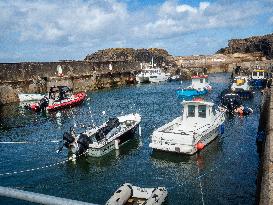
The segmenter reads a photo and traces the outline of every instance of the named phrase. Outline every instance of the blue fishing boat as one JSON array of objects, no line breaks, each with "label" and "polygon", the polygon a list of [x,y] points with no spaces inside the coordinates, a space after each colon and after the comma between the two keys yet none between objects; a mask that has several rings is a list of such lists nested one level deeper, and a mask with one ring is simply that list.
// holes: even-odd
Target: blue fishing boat
[{"label": "blue fishing boat", "polygon": [[254,87],[255,88],[265,88],[267,81],[267,72],[265,70],[261,69],[257,68],[259,69],[254,69],[252,72],[251,76],[250,85]]},{"label": "blue fishing boat", "polygon": [[192,97],[204,95],[208,93],[212,88],[212,87],[209,83],[208,79],[208,75],[195,75],[197,76],[192,76],[192,84],[184,89],[182,88],[177,89],[176,92],[177,96],[183,98],[190,98]]}]

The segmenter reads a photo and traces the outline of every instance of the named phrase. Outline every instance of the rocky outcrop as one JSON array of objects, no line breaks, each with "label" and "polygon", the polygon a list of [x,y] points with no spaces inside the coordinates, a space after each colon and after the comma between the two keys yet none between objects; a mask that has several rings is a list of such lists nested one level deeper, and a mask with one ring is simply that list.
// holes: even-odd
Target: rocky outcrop
[{"label": "rocky outcrop", "polygon": [[121,61],[132,62],[147,63],[151,62],[152,58],[153,58],[155,64],[165,67],[166,66],[170,66],[174,63],[173,58],[166,50],[158,48],[141,49],[125,48],[110,48],[108,49],[100,50],[94,53],[90,54],[86,56],[85,61],[98,62],[108,62]]},{"label": "rocky outcrop", "polygon": [[269,59],[273,59],[273,33],[268,35],[260,36],[255,36],[243,39],[235,39],[229,40],[228,45],[228,47],[220,49],[217,53],[227,54],[240,53],[260,53]]}]

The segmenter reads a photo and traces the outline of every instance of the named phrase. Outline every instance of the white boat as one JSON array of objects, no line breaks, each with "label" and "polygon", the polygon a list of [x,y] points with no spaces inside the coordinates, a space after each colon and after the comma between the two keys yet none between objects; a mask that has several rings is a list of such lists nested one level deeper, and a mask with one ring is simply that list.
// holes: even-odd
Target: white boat
[{"label": "white boat", "polygon": [[115,149],[119,149],[119,146],[129,140],[133,137],[138,127],[141,120],[141,115],[137,114],[130,114],[118,117],[111,118],[105,123],[98,127],[93,128],[89,129],[82,133],[77,136],[73,130],[69,133],[66,132],[63,137],[64,142],[64,146],[68,148],[73,154],[77,155],[85,153],[89,156],[95,157],[99,157],[104,155]]},{"label": "white boat", "polygon": [[163,72],[160,68],[147,68],[142,70],[141,73],[136,76],[136,81],[139,83],[156,83],[163,82],[167,81],[170,77],[170,74],[168,73]]},{"label": "white boat", "polygon": [[19,100],[20,102],[29,101],[39,101],[46,95],[40,94],[18,94]]},{"label": "white boat", "polygon": [[249,98],[253,97],[252,87],[251,87],[248,76],[236,76],[233,81],[232,86],[231,84],[231,89],[232,91],[237,93],[243,98]]},{"label": "white boat", "polygon": [[192,83],[190,87],[190,88],[201,91],[206,90],[211,90],[212,88],[212,87],[209,82],[208,77],[208,75],[196,75],[191,77],[192,81]]},{"label": "white boat", "polygon": [[148,68],[143,69],[140,74],[136,75],[136,81],[139,83],[155,83],[164,82],[170,79],[170,73],[165,73],[162,69],[158,67],[154,67],[153,59],[152,57],[152,61]]},{"label": "white boat", "polygon": [[118,189],[106,203],[106,205],[130,205],[128,204],[135,205],[159,205],[163,204],[166,199],[168,193],[165,187],[151,188],[145,188],[134,186],[133,185],[129,183],[125,183],[119,188]]},{"label": "white boat", "polygon": [[216,138],[217,136],[223,132],[223,123],[225,119],[225,111],[214,110],[213,107],[214,103],[202,101],[198,101],[183,101],[182,103],[184,107],[183,115],[164,125],[153,132],[151,141],[152,141],[149,145],[152,149],[188,154],[193,154],[199,150],[203,149],[206,145]]}]

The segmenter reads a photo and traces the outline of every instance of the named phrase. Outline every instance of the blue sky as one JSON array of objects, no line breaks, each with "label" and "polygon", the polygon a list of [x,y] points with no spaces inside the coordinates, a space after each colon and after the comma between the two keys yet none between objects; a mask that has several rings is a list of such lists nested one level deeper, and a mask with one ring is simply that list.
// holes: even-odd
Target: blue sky
[{"label": "blue sky", "polygon": [[120,47],[141,48],[157,47],[166,49],[170,54],[178,56],[204,54],[213,54],[219,49],[227,46],[227,40],[234,38],[243,38],[251,36],[268,34],[273,32],[273,0],[216,0],[210,1],[184,0],[69,0],[0,0],[0,62],[44,61],[73,60],[82,60],[87,55],[100,49]]}]

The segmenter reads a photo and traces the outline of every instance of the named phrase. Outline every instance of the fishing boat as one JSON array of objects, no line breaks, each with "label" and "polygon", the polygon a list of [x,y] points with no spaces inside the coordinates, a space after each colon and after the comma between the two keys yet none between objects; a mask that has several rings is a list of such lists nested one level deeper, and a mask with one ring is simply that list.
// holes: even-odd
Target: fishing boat
[{"label": "fishing boat", "polygon": [[265,88],[265,87],[267,83],[267,72],[265,70],[257,68],[252,71],[251,76],[250,85],[251,85],[255,88]]},{"label": "fishing boat", "polygon": [[231,91],[236,93],[242,98],[251,98],[253,97],[253,93],[252,88],[249,83],[249,78],[246,76],[236,76],[233,81],[232,85],[231,86]]},{"label": "fishing boat", "polygon": [[225,120],[225,112],[220,110],[214,110],[214,103],[204,101],[200,99],[190,101],[183,101],[182,104],[184,108],[182,116],[178,117],[172,121],[164,125],[153,132],[151,140],[152,141],[148,146],[156,150],[160,150],[164,151],[182,153],[191,155],[202,149],[219,135],[223,133],[224,129],[223,124]]},{"label": "fishing boat", "polygon": [[193,97],[197,96],[204,95],[209,92],[212,88],[212,87],[209,83],[208,79],[208,75],[194,75],[196,76],[192,76],[192,84],[186,88],[182,89],[183,88],[180,88],[176,90],[176,93],[178,97],[186,98]]},{"label": "fishing boat", "polygon": [[55,86],[50,88],[50,90],[49,94],[43,97],[38,103],[34,103],[26,105],[25,108],[36,112],[43,111],[52,111],[61,109],[75,106],[80,104],[84,101],[86,97],[86,93],[84,92],[80,92],[72,95],[72,91],[69,87],[65,86],[59,86],[55,87]]},{"label": "fishing boat", "polygon": [[106,203],[106,205],[160,205],[164,203],[168,194],[168,193],[165,187],[151,188],[145,188],[134,186],[130,183],[126,183],[117,189],[117,190],[112,196]]},{"label": "fishing boat", "polygon": [[70,130],[71,133],[65,132],[63,137],[64,145],[71,153],[77,155],[85,153],[89,156],[95,157],[99,157],[104,155],[115,149],[119,149],[119,146],[134,137],[134,135],[138,127],[141,120],[141,115],[137,114],[130,114],[118,117],[111,118],[106,122],[100,126],[89,129],[82,133],[77,136],[73,129]]},{"label": "fishing boat", "polygon": [[19,96],[18,97],[20,102],[29,101],[38,101],[42,99],[42,97],[43,99],[45,95],[41,94],[35,94],[37,93],[31,94],[25,94],[21,93],[17,95]]}]

